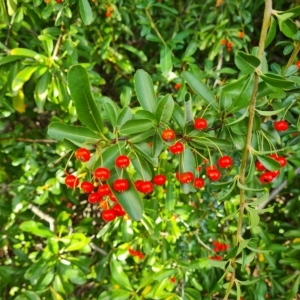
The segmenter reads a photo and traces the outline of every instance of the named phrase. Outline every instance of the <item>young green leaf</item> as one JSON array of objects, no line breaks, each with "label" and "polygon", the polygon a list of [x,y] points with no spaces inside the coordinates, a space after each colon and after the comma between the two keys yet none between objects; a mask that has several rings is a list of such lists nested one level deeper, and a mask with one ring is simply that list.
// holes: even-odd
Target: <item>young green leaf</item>
[{"label": "young green leaf", "polygon": [[44,238],[53,237],[54,235],[54,233],[50,231],[50,229],[44,225],[42,223],[30,220],[31,221],[25,221],[20,225],[20,229],[25,232],[28,232],[34,235]]},{"label": "young green leaf", "polygon": [[117,261],[115,256],[114,254],[111,258],[110,265],[111,275],[112,277],[118,284],[119,285],[127,290],[132,291],[133,291],[133,289],[131,285],[128,277],[124,271],[121,263]]},{"label": "young green leaf", "polygon": [[166,96],[161,99],[158,103],[155,113],[155,116],[157,120],[158,124],[159,124],[162,122],[166,123],[169,122],[172,116],[174,108],[175,103],[171,95],[167,94]]},{"label": "young green leaf", "polygon": [[236,54],[234,59],[237,66],[244,74],[250,74],[260,65],[260,61],[257,57],[253,55],[247,54],[241,51],[238,51]]},{"label": "young green leaf", "polygon": [[94,131],[102,133],[103,129],[103,123],[102,119],[101,114],[91,92],[91,88],[89,79],[88,74],[85,68],[80,65],[76,65],[71,67],[68,74],[68,82],[71,96],[74,101],[78,117],[83,124]]},{"label": "young green leaf", "polygon": [[93,19],[91,6],[90,5],[88,1],[89,0],[79,0],[79,6],[80,14],[85,25],[89,25],[91,24]]},{"label": "young green leaf", "polygon": [[25,83],[26,82],[30,79],[31,75],[38,69],[38,66],[28,66],[23,69],[17,74],[12,83],[12,90],[15,92],[22,88]]},{"label": "young green leaf", "polygon": [[170,48],[166,45],[164,46],[163,46],[160,52],[160,65],[162,73],[165,78],[168,78],[173,66],[172,61],[172,54]]}]

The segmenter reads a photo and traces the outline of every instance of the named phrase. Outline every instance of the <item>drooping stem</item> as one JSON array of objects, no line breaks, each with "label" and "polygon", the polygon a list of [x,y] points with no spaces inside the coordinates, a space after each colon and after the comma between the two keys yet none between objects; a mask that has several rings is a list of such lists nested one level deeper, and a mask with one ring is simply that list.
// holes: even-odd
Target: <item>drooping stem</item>
[{"label": "drooping stem", "polygon": [[145,10],[146,15],[151,25],[151,26],[155,32],[156,34],[163,44],[165,46],[167,45],[165,41],[161,35],[154,22],[152,18],[150,13],[149,12],[148,7],[146,7]]},{"label": "drooping stem", "polygon": [[[254,79],[254,85],[251,97],[249,109],[249,115],[247,131],[245,147],[244,146],[243,152],[240,169],[239,176],[239,180],[242,185],[246,184],[245,183],[245,176],[248,158],[249,152],[251,148],[252,134],[254,120],[255,114],[255,109],[256,101],[258,90],[259,77],[258,72],[253,73]],[[265,43],[270,22],[272,13],[272,0],[265,0],[265,7],[262,26],[259,44],[258,54],[257,56],[261,61],[265,47]],[[245,191],[242,189],[240,189],[240,197],[239,212],[237,228],[236,237],[236,245],[242,240],[242,231],[243,219],[245,207]],[[236,257],[231,259],[231,264],[234,270],[231,277],[230,282],[225,295],[224,300],[227,300],[235,281],[236,277]],[[262,65],[260,65],[257,71],[259,71]]]}]

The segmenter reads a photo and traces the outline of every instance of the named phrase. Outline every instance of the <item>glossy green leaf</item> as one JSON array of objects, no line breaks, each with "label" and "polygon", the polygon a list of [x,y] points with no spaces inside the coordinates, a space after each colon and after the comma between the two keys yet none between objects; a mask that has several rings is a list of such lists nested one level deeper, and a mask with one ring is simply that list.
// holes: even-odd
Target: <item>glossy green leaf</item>
[{"label": "glossy green leaf", "polygon": [[79,8],[81,17],[85,25],[89,25],[91,24],[93,20],[92,11],[91,7],[88,1],[89,0],[79,0]]},{"label": "glossy green leaf", "polygon": [[166,10],[176,15],[178,14],[178,11],[174,8],[164,4],[160,3],[156,3],[158,2],[151,4],[151,6],[155,6],[161,8],[162,10]]},{"label": "glossy green leaf", "polygon": [[41,223],[40,222],[36,222],[31,220],[32,221],[25,221],[21,223],[20,228],[22,231],[29,232],[34,235],[39,236],[44,238],[53,237],[54,235],[54,233],[50,231],[50,229]]},{"label": "glossy green leaf", "polygon": [[109,169],[112,169],[115,165],[115,161],[118,155],[119,156],[121,154],[125,147],[125,146],[124,142],[123,144],[115,144],[104,149],[105,150],[101,153],[100,162],[100,163],[95,166],[99,167],[97,166],[103,166]]},{"label": "glossy green leaf", "polygon": [[120,99],[122,107],[125,107],[129,105],[131,101],[132,93],[132,89],[130,87],[126,86],[125,87],[124,86],[120,95]]},{"label": "glossy green leaf", "polygon": [[280,30],[283,34],[289,38],[293,38],[293,37],[297,32],[297,26],[292,20],[288,18],[283,20],[279,15],[278,18],[278,22]]},{"label": "glossy green leaf", "polygon": [[113,183],[119,176],[118,174],[114,174],[109,178],[108,183],[110,185],[111,191],[112,191],[123,208],[132,220],[139,220],[142,218],[143,214],[143,203],[141,198],[139,194],[135,188],[130,175],[124,170],[122,173],[122,178],[123,178],[128,180],[130,184],[129,189],[124,192],[120,193],[113,190]]},{"label": "glossy green leaf", "polygon": [[38,296],[38,294],[33,291],[29,291],[28,290],[24,291],[24,297],[25,295],[26,299],[31,300],[38,300],[42,299]]},{"label": "glossy green leaf", "polygon": [[133,120],[129,120],[122,125],[119,130],[121,135],[129,135],[138,133],[143,132],[150,129],[154,127],[154,125],[152,121],[148,119],[131,119]]},{"label": "glossy green leaf", "polygon": [[175,183],[173,180],[174,177],[173,174],[169,173],[167,175],[167,183],[166,190],[165,205],[166,209],[170,211],[173,211],[176,203],[176,188]]},{"label": "glossy green leaf", "polygon": [[98,300],[113,300],[111,299],[118,300],[126,300],[130,299],[131,293],[126,290],[120,289],[116,289],[118,290],[114,290],[106,291],[104,292],[99,295]]},{"label": "glossy green leaf", "polygon": [[258,213],[253,209],[247,208],[247,210],[249,214],[250,221],[251,227],[252,228],[258,225],[260,220]]},{"label": "glossy green leaf", "polygon": [[247,191],[262,191],[263,189],[264,188],[258,189],[256,189],[248,187],[242,184],[238,181],[237,180],[237,184],[239,188]]},{"label": "glossy green leaf", "polygon": [[198,144],[201,145],[201,144],[204,145],[208,146],[208,147],[216,149],[219,148],[222,150],[230,150],[232,147],[232,145],[230,141],[223,139],[215,138],[211,136],[205,134],[201,134],[203,135],[198,137],[197,138],[193,137],[193,141]]},{"label": "glossy green leaf", "polygon": [[239,51],[236,54],[234,59],[235,61],[236,66],[245,74],[251,74],[260,64],[260,60],[256,57],[255,56],[250,54],[246,54],[245,52]]},{"label": "glossy green leaf", "polygon": [[83,233],[74,233],[69,236],[66,237],[69,241],[68,245],[66,246],[65,251],[69,252],[70,251],[75,251],[82,250],[90,241],[90,239],[86,237]]},{"label": "glossy green leaf", "polygon": [[265,43],[265,48],[266,48],[271,44],[274,39],[276,35],[277,28],[277,24],[276,20],[272,15],[270,25],[267,36]]},{"label": "glossy green leaf", "polygon": [[285,107],[282,108],[277,110],[267,111],[256,110],[256,111],[259,115],[266,116],[270,116],[275,115],[286,109]]},{"label": "glossy green leaf", "polygon": [[160,100],[158,104],[155,112],[155,116],[159,125],[161,123],[163,122],[165,123],[169,122],[172,116],[175,104],[173,99],[171,95],[168,94]]},{"label": "glossy green leaf", "polygon": [[103,123],[100,112],[92,94],[88,74],[84,67],[80,65],[76,65],[71,67],[68,74],[68,82],[71,96],[74,101],[78,117],[83,124],[89,128],[97,132],[103,132]]},{"label": "glossy green leaf", "polygon": [[118,111],[116,107],[111,103],[109,101],[105,101],[104,99],[103,108],[112,126],[115,127],[117,124]]},{"label": "glossy green leaf", "polygon": [[158,165],[158,158],[152,156],[152,150],[150,146],[146,143],[141,142],[141,143],[134,144],[133,147],[134,151],[138,152],[138,154],[142,156],[155,167],[159,166]]},{"label": "glossy green leaf", "polygon": [[161,71],[164,77],[168,78],[170,73],[171,72],[173,67],[172,60],[172,54],[170,48],[166,45],[164,46],[163,46],[160,52],[160,63]]},{"label": "glossy green leaf", "polygon": [[23,57],[21,56],[7,56],[5,57],[0,57],[0,66],[8,63],[14,62],[20,59],[21,58]]},{"label": "glossy green leaf", "polygon": [[187,71],[183,71],[185,72],[182,72],[182,76],[186,81],[192,89],[196,94],[214,107],[217,108],[217,106],[218,106],[214,95],[210,89],[201,81],[193,74]]},{"label": "glossy green leaf", "polygon": [[184,113],[181,107],[176,103],[175,102],[174,109],[172,117],[177,124],[182,130],[183,128],[185,123],[184,122]]},{"label": "glossy green leaf", "polygon": [[153,113],[155,113],[155,112],[157,105],[157,100],[155,94],[152,80],[149,74],[143,70],[139,70],[135,73],[134,80],[135,89],[137,96],[138,100],[141,105],[144,109],[149,111]]},{"label": "glossy green leaf", "polygon": [[257,155],[257,159],[269,170],[271,171],[275,171],[279,169],[281,167],[279,162],[267,156],[263,156]]},{"label": "glossy green leaf", "polygon": [[125,290],[133,291],[133,289],[130,283],[129,279],[126,274],[123,270],[122,264],[116,260],[115,256],[113,255],[110,262],[110,268],[112,277],[121,287],[127,289]]},{"label": "glossy green leaf", "polygon": [[255,201],[247,203],[251,206],[257,206],[266,201],[269,197],[269,191],[266,191],[260,198]]},{"label": "glossy green leaf", "polygon": [[264,82],[265,82],[271,86],[277,88],[287,89],[291,88],[294,84],[294,82],[292,81],[286,80],[282,77],[279,75],[278,75],[271,73],[267,73],[265,74],[261,74],[260,76]]},{"label": "glossy green leaf", "polygon": [[49,92],[49,85],[51,81],[51,75],[49,71],[46,71],[39,79],[36,85],[35,91],[34,92],[34,96],[37,107],[40,112],[42,112],[44,109],[45,102]]},{"label": "glossy green leaf", "polygon": [[37,66],[28,66],[23,69],[17,74],[12,83],[12,90],[16,92],[17,91],[22,88],[25,83],[29,80],[32,75],[38,68]]},{"label": "glossy green leaf", "polygon": [[25,57],[32,58],[36,60],[45,59],[47,59],[47,57],[36,52],[35,51],[24,48],[15,48],[11,50],[10,50],[9,54],[15,56],[20,56]]},{"label": "glossy green leaf", "polygon": [[185,120],[185,124],[192,123],[193,123],[194,119],[193,115],[192,98],[190,93],[186,93],[185,97],[184,106]]},{"label": "glossy green leaf", "polygon": [[131,110],[129,107],[124,107],[119,113],[117,119],[117,126],[119,127],[123,125],[123,124],[129,120],[131,120],[133,117]]},{"label": "glossy green leaf", "polygon": [[133,163],[134,168],[140,175],[143,179],[143,180],[147,180],[151,181],[153,177],[152,170],[152,168],[150,168],[147,161],[141,156],[136,154],[134,158],[132,159],[131,160],[132,165]]},{"label": "glossy green leaf", "polygon": [[129,139],[128,140],[129,142],[134,144],[135,143],[139,143],[144,141],[153,136],[154,131],[152,128],[148,130],[137,134],[131,135]]},{"label": "glossy green leaf", "polygon": [[289,292],[287,296],[287,300],[291,300],[295,299],[294,297],[296,296],[299,291],[300,281],[300,276],[298,273],[298,275],[290,290],[289,291]]},{"label": "glossy green leaf", "polygon": [[99,142],[99,137],[96,133],[89,129],[84,127],[74,126],[56,122],[49,124],[48,130],[48,134],[53,138],[61,141],[65,139],[69,140],[74,143],[81,146],[84,146],[91,149],[93,144],[95,144],[98,140]]}]

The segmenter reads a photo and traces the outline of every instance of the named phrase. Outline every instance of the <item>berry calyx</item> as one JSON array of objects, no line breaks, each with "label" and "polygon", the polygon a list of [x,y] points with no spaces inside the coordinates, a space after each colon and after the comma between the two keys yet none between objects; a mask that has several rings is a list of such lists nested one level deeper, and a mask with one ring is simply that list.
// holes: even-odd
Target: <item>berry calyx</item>
[{"label": "berry calyx", "polygon": [[124,155],[121,155],[117,157],[115,163],[115,165],[119,168],[126,168],[128,167],[130,163],[130,158],[129,160],[128,156]]},{"label": "berry calyx", "polygon": [[175,144],[169,147],[170,152],[174,154],[178,154],[182,153],[184,149],[184,145],[180,142],[176,142]]},{"label": "berry calyx", "polygon": [[103,181],[107,180],[110,176],[110,171],[106,168],[102,167],[97,168],[94,172],[94,174],[95,178],[101,181]]},{"label": "berry calyx", "polygon": [[119,192],[123,192],[127,190],[128,190],[129,186],[129,182],[125,179],[116,179],[113,184],[113,187],[115,191]]},{"label": "berry calyx", "polygon": [[88,198],[88,201],[93,204],[94,203],[99,202],[101,199],[100,195],[97,193],[91,193]]},{"label": "berry calyx", "polygon": [[72,188],[76,188],[79,184],[79,180],[75,177],[77,176],[71,175],[67,175],[65,179],[65,183],[68,187]]},{"label": "berry calyx", "polygon": [[256,170],[258,171],[262,171],[266,170],[266,168],[258,159],[255,163]]},{"label": "berry calyx", "polygon": [[155,175],[153,179],[154,184],[157,185],[164,185],[166,181],[166,176],[162,174],[157,174],[159,175]]},{"label": "berry calyx", "polygon": [[116,203],[113,207],[114,212],[115,211],[117,216],[124,216],[126,213],[120,204]]},{"label": "berry calyx", "polygon": [[221,176],[221,172],[219,170],[215,169],[209,169],[208,171],[207,169],[207,174],[208,178],[212,181],[216,181],[220,179]]},{"label": "berry calyx", "polygon": [[138,188],[138,191],[142,192],[140,193],[148,194],[152,192],[153,192],[154,187],[151,181],[141,181],[139,184],[137,190]]},{"label": "berry calyx", "polygon": [[102,213],[102,219],[107,222],[113,221],[117,216],[116,212],[112,209],[106,209],[108,210],[104,210]]},{"label": "berry calyx", "polygon": [[202,130],[206,129],[208,125],[206,120],[203,118],[199,118],[195,120],[194,123],[194,128],[197,130]]},{"label": "berry calyx", "polygon": [[169,142],[167,141],[171,141],[174,140],[176,135],[175,136],[175,132],[171,129],[165,129],[162,133],[162,138],[163,140]]},{"label": "berry calyx", "polygon": [[94,187],[94,185],[90,182],[85,181],[81,183],[81,189],[86,193],[91,193],[93,191]]},{"label": "berry calyx", "polygon": [[194,177],[193,173],[188,171],[189,172],[186,172],[179,174],[178,178],[179,177],[178,181],[179,180],[182,183],[184,184],[189,183],[194,179]]},{"label": "berry calyx", "polygon": [[280,131],[285,131],[287,130],[289,126],[287,122],[283,120],[279,121],[278,121],[274,123],[274,126],[275,130]]},{"label": "berry calyx", "polygon": [[219,167],[222,168],[226,168],[230,167],[233,163],[233,161],[231,157],[229,156],[222,156],[224,157],[219,158],[218,163]]},{"label": "berry calyx", "polygon": [[193,184],[196,189],[202,189],[200,188],[204,187],[205,183],[203,179],[201,178],[195,178],[194,183],[195,184]]},{"label": "berry calyx", "polygon": [[271,171],[268,171],[262,174],[261,175],[259,179],[262,184],[266,184],[270,183],[273,179],[274,177],[272,176],[274,176]]},{"label": "berry calyx", "polygon": [[88,149],[84,148],[79,148],[75,153],[75,155],[76,159],[82,162],[86,162],[90,160],[91,154],[90,156],[90,151]]},{"label": "berry calyx", "polygon": [[111,192],[110,188],[109,188],[108,184],[104,184],[98,187],[98,193],[101,197],[108,196]]}]

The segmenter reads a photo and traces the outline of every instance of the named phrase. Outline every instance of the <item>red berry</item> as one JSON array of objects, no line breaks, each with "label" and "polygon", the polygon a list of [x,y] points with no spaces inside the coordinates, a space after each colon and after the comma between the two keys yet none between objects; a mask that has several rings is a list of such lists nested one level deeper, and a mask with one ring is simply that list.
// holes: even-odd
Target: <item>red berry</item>
[{"label": "red berry", "polygon": [[62,3],[64,1],[62,0],[56,0],[57,3]]},{"label": "red berry", "polygon": [[157,185],[164,185],[166,181],[166,176],[162,174],[158,174],[160,175],[155,175],[153,179],[154,184]]},{"label": "red berry", "polygon": [[180,142],[176,142],[175,144],[169,147],[170,152],[174,154],[181,154],[179,153],[183,152],[184,148],[184,145]]},{"label": "red berry", "polygon": [[79,184],[79,180],[75,177],[77,176],[71,175],[67,175],[65,179],[65,183],[68,187],[72,188],[76,188]]},{"label": "red berry", "polygon": [[229,156],[222,156],[224,157],[219,158],[218,163],[219,167],[222,168],[226,168],[230,167],[233,163],[233,161],[231,157]]},{"label": "red berry", "polygon": [[111,12],[107,11],[106,13],[106,17],[109,18],[111,17]]},{"label": "red berry", "polygon": [[205,183],[203,179],[201,178],[195,178],[194,183],[194,187],[197,189],[202,189],[200,188],[204,187]]},{"label": "red berry", "polygon": [[109,195],[111,192],[110,188],[109,188],[108,184],[104,184],[100,186],[99,186],[98,190],[98,194],[102,197]]},{"label": "red berry", "polygon": [[266,184],[271,182],[273,179],[274,178],[272,172],[268,171],[264,173],[260,176],[260,178],[259,179],[262,184]]},{"label": "red berry", "polygon": [[265,166],[258,160],[255,162],[256,170],[258,171],[262,171],[266,170]]},{"label": "red berry", "polygon": [[75,155],[76,159],[82,162],[86,162],[90,160],[91,154],[90,156],[90,151],[88,149],[84,148],[79,148],[75,153]]},{"label": "red berry", "polygon": [[217,170],[217,169],[216,165],[212,164],[214,165],[210,165],[206,167],[206,172],[207,172],[211,170]]},{"label": "red berry", "polygon": [[176,83],[174,87],[175,90],[179,90],[181,88],[181,84],[180,83]]},{"label": "red berry", "polygon": [[171,141],[174,140],[175,136],[175,132],[174,131],[170,129],[167,129],[163,131],[162,134],[162,138],[163,140],[169,142],[167,141]]},{"label": "red berry", "polygon": [[102,213],[102,219],[107,222],[113,221],[117,216],[116,212],[112,209],[106,209],[108,210],[104,210]]},{"label": "red berry", "polygon": [[194,123],[194,128],[197,130],[202,130],[206,129],[208,125],[206,120],[203,118],[199,118],[195,120]]},{"label": "red berry", "polygon": [[278,162],[279,162],[280,166],[283,167],[287,164],[287,162],[285,158],[281,156],[277,156],[277,154],[272,154],[268,157],[272,158]]},{"label": "red berry", "polygon": [[126,213],[120,204],[116,203],[113,207],[114,212],[115,211],[117,216],[124,216]]},{"label": "red berry", "polygon": [[81,189],[86,193],[91,193],[93,191],[94,187],[94,185],[90,182],[85,181],[81,183]]},{"label": "red berry", "polygon": [[100,195],[97,193],[91,193],[88,198],[88,201],[91,203],[95,203],[100,201],[101,199]]},{"label": "red berry", "polygon": [[296,63],[296,64],[298,68],[299,71],[300,69],[300,61],[299,59]]},{"label": "red berry", "polygon": [[174,283],[176,282],[176,279],[173,277],[171,277],[170,280],[173,284]]},{"label": "red berry", "polygon": [[136,180],[134,183],[135,188],[139,191],[140,191],[140,184],[144,181],[140,180]]},{"label": "red berry", "polygon": [[194,176],[192,172],[183,172],[185,173],[181,173],[179,176],[179,181],[184,184],[189,183],[194,179]]},{"label": "red berry", "polygon": [[222,39],[221,41],[221,45],[225,45],[227,42],[227,40],[226,39]]},{"label": "red berry", "polygon": [[277,177],[280,173],[280,170],[275,170],[277,171],[267,171],[270,172],[272,174],[273,178],[273,179]]},{"label": "red berry", "polygon": [[104,181],[108,179],[110,176],[110,172],[107,168],[101,167],[97,168],[94,172],[94,174],[95,178],[101,180],[99,181]]},{"label": "red berry", "polygon": [[278,121],[274,123],[274,126],[275,130],[280,131],[285,131],[287,130],[289,126],[287,122],[283,120],[279,121]]},{"label": "red berry", "polygon": [[227,42],[227,46],[228,48],[232,48],[233,44],[232,42]]},{"label": "red berry", "polygon": [[125,179],[116,179],[113,184],[113,188],[118,192],[122,192],[126,191],[129,187],[129,182]]},{"label": "red berry", "polygon": [[115,163],[115,165],[119,168],[126,168],[128,167],[130,163],[130,159],[125,155],[121,155],[117,157]]},{"label": "red berry", "polygon": [[141,181],[143,182],[139,183],[138,189],[141,193],[148,194],[152,192],[154,188],[152,182],[150,181]]},{"label": "red berry", "polygon": [[210,180],[215,181],[219,180],[221,176],[221,174],[219,170],[215,169],[210,169],[207,171],[207,175]]},{"label": "red berry", "polygon": [[113,193],[110,193],[109,196],[110,200],[113,202],[117,203],[117,200]]}]

